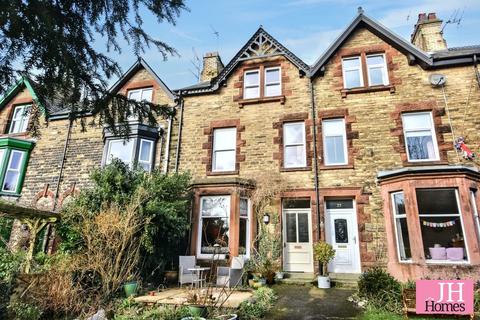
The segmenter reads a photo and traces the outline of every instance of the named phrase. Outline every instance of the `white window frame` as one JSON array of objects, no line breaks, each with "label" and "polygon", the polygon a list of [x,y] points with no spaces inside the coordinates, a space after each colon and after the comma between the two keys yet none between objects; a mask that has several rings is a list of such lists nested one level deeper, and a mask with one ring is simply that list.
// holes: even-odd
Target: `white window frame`
[{"label": "white window frame", "polygon": [[[31,107],[30,103],[25,105],[19,105],[15,106],[13,111],[9,129],[9,134],[21,133],[27,131],[30,115],[30,111],[26,112],[27,107],[28,108],[32,108]],[[18,123],[17,122],[19,123],[19,131],[14,131],[14,123]],[[21,112],[15,112],[19,109],[21,109]],[[16,114],[17,114],[17,118],[14,118]]]},{"label": "white window frame", "polygon": [[[246,70],[244,73],[244,79],[243,98],[246,99],[255,99],[260,97],[261,96],[260,87],[260,80],[261,82],[260,75],[260,69],[254,69],[250,70]],[[257,73],[258,75],[258,82],[255,84],[247,85],[246,80],[246,78],[247,74],[251,74],[253,73]],[[258,88],[258,95],[254,97],[246,97],[246,89],[248,88]]]},{"label": "white window frame", "polygon": [[[362,59],[360,55],[356,56],[344,57],[342,59],[342,72],[344,87],[346,89],[351,89],[364,87],[363,73],[362,66]],[[360,86],[355,87],[351,87],[347,86],[346,79],[346,71],[351,71],[353,70],[357,70],[359,74],[360,84]],[[349,60],[355,60],[353,59],[358,59],[359,63],[359,67],[345,68],[344,61]]]},{"label": "white window frame", "polygon": [[[230,221],[231,215],[231,206],[232,202],[231,199],[231,195],[225,194],[227,195],[203,196],[200,197],[200,210],[198,216],[197,240],[197,255],[196,253],[197,258],[206,259],[211,259],[214,255],[209,253],[202,253],[202,242],[203,218],[202,214],[203,210],[203,203],[202,198],[219,198],[223,197],[228,199],[228,211],[227,209],[228,214],[227,219],[228,219],[229,231],[231,230],[231,225]],[[215,257],[215,258],[220,260],[226,258],[226,254],[215,254]],[[207,218],[225,218],[222,216],[208,216]],[[231,233],[229,235],[229,242],[228,244],[230,248],[231,237],[230,239]]]},{"label": "white window frame", "polygon": [[[349,160],[348,159],[348,149],[347,144],[346,131],[345,118],[333,118],[329,119],[322,119],[322,131],[323,149],[324,165],[326,166],[330,166],[347,165]],[[335,163],[329,163],[328,161],[326,143],[326,138],[329,137],[336,137],[340,135],[326,135],[325,132],[325,127],[323,124],[327,122],[339,121],[340,120],[341,120],[343,129],[341,133],[342,137],[344,154],[345,156],[345,161],[340,163],[341,162]]]},{"label": "white window frame", "polygon": [[[245,253],[244,255],[238,254],[242,256],[247,259],[250,257],[250,251],[251,231],[250,225],[251,221],[251,203],[250,199],[241,197],[241,199],[247,200],[247,217],[242,217],[239,211],[239,219],[245,219],[246,221],[246,242]],[[240,232],[240,226],[238,232],[239,234]]]},{"label": "white window frame", "polygon": [[[112,160],[111,156],[110,158],[112,145],[114,143],[122,143],[124,146],[125,144],[123,139],[111,139],[113,140],[108,140],[108,145],[106,157],[105,162],[106,165],[110,164]],[[133,138],[132,142],[133,144],[132,151],[130,159],[130,162],[127,164],[131,167],[132,167],[134,162],[136,149],[135,141]]]},{"label": "white window frame", "polygon": [[[153,98],[153,87],[143,87],[145,88],[131,89],[127,91],[128,99],[132,99],[131,96],[133,93],[140,92],[140,100],[135,100],[140,102],[143,101],[152,102]],[[144,92],[146,91],[150,91],[152,92],[150,100],[144,99],[143,98]]]},{"label": "white window frame", "polygon": [[[215,128],[213,129],[212,154],[212,172],[231,172],[236,170],[236,151],[237,145],[236,147],[237,140],[236,142],[237,128],[235,127],[230,127],[226,128]],[[217,133],[221,132],[222,131],[234,131],[234,135],[235,139],[233,142],[234,149],[217,149],[216,143],[215,143],[217,139],[216,134]],[[217,157],[217,153],[220,152],[224,152],[227,151],[234,151],[234,160],[233,158],[234,167],[231,169],[219,170],[221,169],[216,169]]]},{"label": "white window frame", "polygon": [[[434,124],[433,119],[432,112],[411,112],[407,113],[402,113],[402,123],[403,129],[404,139],[408,162],[422,162],[439,161],[439,153],[438,146]],[[432,141],[434,149],[435,157],[431,159],[411,159],[409,150],[408,146],[407,133],[410,132],[418,132],[421,131],[429,131],[432,137]],[[408,131],[405,127],[405,118],[411,115],[421,115],[424,114],[429,115],[430,124],[430,128],[425,127],[425,128],[408,129]]]},{"label": "white window frame", "polygon": [[[394,228],[396,245],[398,261],[401,263],[411,263],[412,261],[412,257],[402,260],[400,252],[399,234],[402,239],[403,242],[405,241],[402,234],[398,232],[397,223],[397,219],[407,219],[407,233],[409,233],[408,226],[408,220],[406,212],[404,213],[406,214],[398,214],[396,207],[395,200],[395,195],[400,194],[404,195],[403,196],[404,202],[405,204],[405,193],[402,191],[397,191],[399,192],[395,192],[391,193],[391,198],[393,222]],[[409,243],[410,249],[411,251],[411,246]],[[401,244],[404,246],[404,243]]]},{"label": "white window frame", "polygon": [[[264,96],[267,97],[272,97],[281,96],[282,94],[282,86],[281,77],[282,79],[281,71],[281,67],[269,67],[264,69]],[[278,70],[279,74],[279,77],[278,81],[271,82],[267,82],[267,72],[270,70]],[[268,95],[266,94],[267,90],[267,86],[274,86],[277,85],[279,86],[279,92],[281,92],[277,95]]]},{"label": "white window frame", "polygon": [[[287,122],[283,123],[283,139],[284,143],[283,150],[284,167],[287,168],[301,168],[306,167],[307,163],[306,154],[306,141],[305,126],[305,122],[301,121],[302,122]],[[297,147],[299,146],[303,146],[303,151],[304,149],[302,163],[298,164],[292,165],[287,166],[286,161],[286,149],[289,147]],[[289,126],[298,125],[301,124],[302,126],[302,143],[287,144],[286,141],[287,127]]]},{"label": "white window frame", "polygon": [[[379,86],[383,85],[385,86],[389,84],[388,72],[387,71],[386,57],[384,53],[379,53],[375,54],[370,54],[366,55],[366,63],[368,79],[369,86]],[[382,84],[378,84],[372,85],[370,74],[370,69],[373,68],[382,68]],[[383,63],[381,64],[375,64],[369,65],[368,62],[368,58],[370,57],[374,57],[377,56],[382,56],[383,58]]]},{"label": "white window frame", "polygon": [[[8,158],[8,163],[7,167],[5,171],[4,178],[2,182],[2,192],[11,193],[17,193],[18,188],[18,184],[20,180],[22,169],[24,169],[23,163],[25,155],[25,151],[13,150],[11,150],[9,160]],[[17,179],[16,181],[14,190],[5,190],[5,182],[7,175],[9,171],[15,172],[18,173]],[[10,168],[14,153],[20,153],[21,157],[19,161],[19,168],[17,169],[12,169]]]},{"label": "white window frame", "polygon": [[[144,139],[139,139],[138,142],[139,142],[138,153],[138,161],[137,159],[138,164],[148,164],[149,166],[149,170],[146,172],[151,172],[153,168],[153,161],[154,147],[154,143],[152,140]],[[142,153],[143,143],[144,142],[145,142],[149,143],[150,147],[149,152],[150,152],[148,161],[142,160],[140,158]]]},{"label": "white window frame", "polygon": [[477,239],[480,244],[480,218],[477,206],[476,199],[476,191],[472,190],[470,190],[470,200],[472,209],[473,217],[474,219],[477,232]]},{"label": "white window frame", "polygon": [[[464,240],[465,248],[465,252],[468,259],[460,261],[438,260],[434,260],[425,258],[425,262],[428,264],[470,264],[469,255],[469,251],[468,247],[467,238],[465,231],[464,225],[461,208],[460,201],[458,193],[458,189],[449,187],[445,188],[425,188],[430,190],[441,189],[453,189],[455,192],[455,196],[458,210],[458,214],[421,214],[418,211],[418,204],[417,207],[418,219],[418,223],[420,223],[420,217],[459,217],[462,229],[462,233]],[[420,231],[421,242],[423,247],[423,237]]]}]

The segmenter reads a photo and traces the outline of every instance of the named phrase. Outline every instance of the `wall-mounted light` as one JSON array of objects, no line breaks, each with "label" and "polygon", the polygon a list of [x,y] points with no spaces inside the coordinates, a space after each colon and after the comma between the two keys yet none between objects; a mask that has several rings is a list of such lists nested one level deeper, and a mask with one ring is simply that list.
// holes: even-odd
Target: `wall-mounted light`
[{"label": "wall-mounted light", "polygon": [[269,224],[270,220],[270,215],[267,213],[265,213],[263,217],[263,220],[264,224],[267,224],[265,225]]}]

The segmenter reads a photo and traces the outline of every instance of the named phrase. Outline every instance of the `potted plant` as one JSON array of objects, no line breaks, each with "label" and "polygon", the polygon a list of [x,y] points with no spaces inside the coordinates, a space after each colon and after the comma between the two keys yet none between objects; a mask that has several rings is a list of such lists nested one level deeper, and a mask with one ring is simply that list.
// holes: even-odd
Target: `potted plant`
[{"label": "potted plant", "polygon": [[178,272],[174,267],[174,263],[172,259],[170,262],[170,269],[164,271],[164,283],[168,284],[169,285],[178,283]]},{"label": "potted plant", "polygon": [[138,281],[134,280],[135,279],[131,279],[123,285],[125,294],[127,298],[131,296],[135,296],[138,290]]},{"label": "potted plant", "polygon": [[328,277],[327,266],[329,262],[333,259],[335,255],[335,251],[332,246],[324,241],[320,241],[316,243],[313,248],[315,258],[319,263],[319,275],[317,279],[318,283],[318,288],[330,288],[330,278]]}]

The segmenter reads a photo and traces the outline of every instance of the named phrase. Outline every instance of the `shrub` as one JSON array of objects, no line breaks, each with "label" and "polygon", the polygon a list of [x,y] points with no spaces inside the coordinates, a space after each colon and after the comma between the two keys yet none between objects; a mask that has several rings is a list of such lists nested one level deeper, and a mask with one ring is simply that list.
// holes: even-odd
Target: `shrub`
[{"label": "shrub", "polygon": [[375,267],[363,273],[360,277],[358,284],[358,297],[361,299],[366,299],[368,306],[378,309],[396,313],[401,313],[402,307],[402,299],[401,284],[387,272],[381,268]]},{"label": "shrub", "polygon": [[26,303],[17,302],[9,305],[8,308],[9,311],[15,320],[36,320],[40,319],[42,315],[42,311],[37,307],[33,305]]},{"label": "shrub", "polygon": [[274,302],[276,301],[277,297],[273,289],[266,287],[262,287],[254,292],[252,299],[242,302],[239,307],[238,311],[238,315],[240,319],[250,320],[262,318],[273,306]]},{"label": "shrub", "polygon": [[4,247],[0,247],[0,315],[4,314],[6,313],[6,309],[10,299],[10,295],[16,276],[21,268],[25,256],[23,252],[12,253]]},{"label": "shrub", "polygon": [[335,251],[332,246],[328,243],[323,241],[318,241],[313,247],[314,255],[316,260],[319,261],[320,267],[320,274],[324,276],[327,272],[327,265],[335,256]]},{"label": "shrub", "polygon": [[190,315],[188,308],[184,307],[166,306],[155,307],[151,308],[145,307],[136,303],[132,299],[126,298],[120,305],[115,312],[113,319],[116,320],[155,320],[159,319],[166,320],[177,320]]}]

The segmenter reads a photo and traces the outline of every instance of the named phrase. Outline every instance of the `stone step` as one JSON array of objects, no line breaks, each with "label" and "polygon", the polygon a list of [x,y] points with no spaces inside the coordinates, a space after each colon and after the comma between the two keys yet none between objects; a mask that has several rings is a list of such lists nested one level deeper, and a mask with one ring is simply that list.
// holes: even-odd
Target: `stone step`
[{"label": "stone step", "polygon": [[355,289],[358,287],[358,280],[360,276],[360,274],[348,273],[330,273],[329,275],[331,280],[332,286],[334,286],[338,288],[342,288]]},{"label": "stone step", "polygon": [[304,285],[312,285],[315,279],[315,274],[311,273],[291,272],[289,273],[284,273],[284,278],[280,280],[277,280],[277,283],[287,284]]}]

